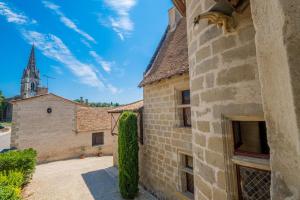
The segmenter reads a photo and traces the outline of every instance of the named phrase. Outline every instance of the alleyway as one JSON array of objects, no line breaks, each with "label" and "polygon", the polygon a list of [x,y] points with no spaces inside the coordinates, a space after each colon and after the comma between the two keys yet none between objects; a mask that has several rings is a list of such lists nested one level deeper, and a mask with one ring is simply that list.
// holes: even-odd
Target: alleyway
[{"label": "alleyway", "polygon": [[[122,200],[119,193],[118,187],[117,172],[116,168],[112,167],[112,159],[111,155],[106,157],[98,157],[60,161],[39,165],[38,165],[31,182],[25,189],[24,194],[25,199],[30,200]],[[152,196],[140,188],[140,194],[137,200],[156,200]]]}]

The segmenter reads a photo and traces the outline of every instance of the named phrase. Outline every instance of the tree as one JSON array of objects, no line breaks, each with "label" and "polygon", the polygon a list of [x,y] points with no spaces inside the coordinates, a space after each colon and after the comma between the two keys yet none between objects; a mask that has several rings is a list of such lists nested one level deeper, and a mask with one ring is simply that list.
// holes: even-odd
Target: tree
[{"label": "tree", "polygon": [[121,194],[124,199],[133,199],[138,193],[138,183],[139,179],[138,164],[138,152],[139,148],[138,144],[137,123],[137,119],[136,115],[132,112],[124,112],[121,116],[119,122],[119,126],[118,130],[119,134],[118,139],[119,171],[119,186]]},{"label": "tree", "polygon": [[0,92],[0,120],[3,120],[3,118],[5,107],[5,99],[4,94],[3,96],[1,89]]}]

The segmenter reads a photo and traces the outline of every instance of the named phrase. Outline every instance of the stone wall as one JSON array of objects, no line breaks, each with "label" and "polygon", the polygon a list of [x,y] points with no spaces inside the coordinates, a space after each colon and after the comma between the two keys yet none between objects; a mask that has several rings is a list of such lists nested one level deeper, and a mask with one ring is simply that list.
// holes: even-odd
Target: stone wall
[{"label": "stone wall", "polygon": [[[38,162],[45,162],[78,157],[83,154],[86,155],[96,155],[99,151],[99,147],[92,147],[92,132],[76,133],[76,111],[79,105],[52,95],[44,95],[46,96],[35,97],[31,99],[23,100],[15,102],[13,106],[13,121],[11,142],[11,146],[19,149],[32,148],[36,149],[38,152]],[[110,136],[110,129],[101,131],[105,134],[104,142],[108,141],[112,145],[112,141]],[[110,144],[107,148],[102,148],[102,153],[107,154],[112,154],[112,147]],[[48,108],[52,108],[52,113],[47,113]]]},{"label": "stone wall", "polygon": [[272,189],[272,199],[276,200],[287,199],[300,199],[300,129],[300,83],[300,59],[299,55],[300,51],[300,14],[299,10],[300,6],[300,1],[294,0],[275,0],[269,1],[251,0],[251,6],[256,33],[256,46],[259,70],[261,79],[263,103],[269,136],[269,141],[271,149]]},{"label": "stone wall", "polygon": [[188,74],[183,74],[185,75],[178,76],[148,85],[144,86],[144,108],[143,113],[144,135],[144,145],[140,145],[140,180],[143,185],[160,199],[180,199],[177,194],[181,192],[180,178],[179,176],[180,160],[181,153],[192,155],[192,139],[191,128],[179,127],[176,104],[177,106],[177,92],[183,90],[189,89],[189,78]]},{"label": "stone wall", "polygon": [[236,16],[238,26],[235,32],[226,35],[222,33],[222,29],[218,29],[215,25],[208,25],[206,20],[200,21],[199,26],[194,26],[193,21],[195,16],[207,11],[215,2],[212,0],[187,0],[187,21],[190,73],[190,79],[192,102],[192,126],[195,188],[195,199],[207,200],[208,199],[218,200],[227,198],[225,174],[225,161],[223,149],[222,134],[222,116],[263,116],[263,112],[261,98],[261,90],[258,73],[256,58],[255,39],[254,41],[255,32],[252,21],[250,7],[241,15]]}]

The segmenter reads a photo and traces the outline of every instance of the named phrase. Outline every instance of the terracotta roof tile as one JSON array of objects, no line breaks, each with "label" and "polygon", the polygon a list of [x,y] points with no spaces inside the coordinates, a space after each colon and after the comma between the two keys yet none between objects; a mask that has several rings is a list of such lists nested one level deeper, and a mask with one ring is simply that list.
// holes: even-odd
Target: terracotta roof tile
[{"label": "terracotta roof tile", "polygon": [[178,23],[176,29],[173,31],[168,30],[162,41],[156,54],[154,54],[154,58],[150,63],[151,67],[148,67],[146,72],[142,81],[139,85],[140,88],[146,85],[162,79],[168,78],[172,76],[188,72],[189,68],[188,63],[188,54],[187,39],[186,22],[186,18],[183,17]]},{"label": "terracotta roof tile", "polygon": [[88,107],[81,107],[77,109],[76,118],[77,120],[76,124],[77,128],[77,132],[89,132],[93,131],[94,132],[98,131],[111,129],[111,119],[109,114],[108,111],[110,108],[106,108]]},{"label": "terracotta roof tile", "polygon": [[115,108],[108,111],[110,113],[120,113],[124,111],[131,111],[135,112],[138,111],[143,108],[143,100],[141,100],[136,102],[135,102],[121,106]]}]

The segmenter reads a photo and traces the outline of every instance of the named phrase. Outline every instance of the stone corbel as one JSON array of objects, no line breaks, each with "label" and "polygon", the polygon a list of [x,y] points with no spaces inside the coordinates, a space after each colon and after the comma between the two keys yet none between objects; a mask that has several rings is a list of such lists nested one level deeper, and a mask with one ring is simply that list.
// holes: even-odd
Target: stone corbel
[{"label": "stone corbel", "polygon": [[195,25],[199,24],[200,20],[205,19],[206,19],[208,20],[208,24],[216,24],[218,27],[223,29],[223,33],[228,33],[234,31],[236,27],[236,23],[233,16],[229,16],[224,14],[220,12],[214,11],[210,11],[205,13],[204,13],[197,16],[194,20],[194,25]]},{"label": "stone corbel", "polygon": [[232,32],[234,31],[237,25],[235,18],[235,13],[237,13],[242,14],[245,9],[250,5],[249,0],[215,0],[216,3],[209,11],[199,15],[194,19],[194,25],[200,24],[199,23],[199,21],[203,19],[207,19],[208,20],[208,24],[216,24],[218,27],[223,29],[223,33],[227,33]]}]

